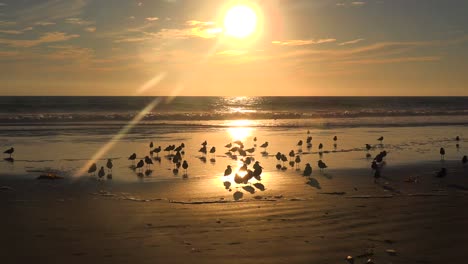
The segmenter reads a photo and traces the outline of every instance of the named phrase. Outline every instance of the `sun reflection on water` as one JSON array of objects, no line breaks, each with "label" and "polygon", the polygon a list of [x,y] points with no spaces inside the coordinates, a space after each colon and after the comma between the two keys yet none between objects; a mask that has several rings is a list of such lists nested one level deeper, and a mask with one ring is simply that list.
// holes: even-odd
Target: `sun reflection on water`
[{"label": "sun reflection on water", "polygon": [[232,141],[234,141],[239,140],[243,142],[252,135],[253,128],[249,126],[254,125],[254,122],[249,120],[233,120],[235,121],[231,121],[227,124],[229,127],[227,130],[230,136]]}]

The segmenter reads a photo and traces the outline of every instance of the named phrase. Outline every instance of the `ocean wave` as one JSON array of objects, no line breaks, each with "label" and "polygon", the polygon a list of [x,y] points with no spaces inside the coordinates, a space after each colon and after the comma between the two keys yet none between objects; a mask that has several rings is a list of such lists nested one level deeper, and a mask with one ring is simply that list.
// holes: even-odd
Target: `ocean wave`
[{"label": "ocean wave", "polygon": [[[305,112],[261,112],[259,111],[255,112],[251,111],[247,112],[197,112],[159,113],[154,112],[146,114],[141,121],[198,121],[221,120],[259,120],[298,119],[357,118],[376,117],[380,118],[393,117],[419,117],[442,116],[468,116],[468,110],[433,111],[427,110],[361,110],[357,111],[327,111]],[[138,114],[137,112],[113,113],[44,113],[12,114],[0,114],[0,122],[4,124],[7,123],[15,123],[56,122],[60,123],[67,122],[83,122],[116,121],[130,121]]]}]

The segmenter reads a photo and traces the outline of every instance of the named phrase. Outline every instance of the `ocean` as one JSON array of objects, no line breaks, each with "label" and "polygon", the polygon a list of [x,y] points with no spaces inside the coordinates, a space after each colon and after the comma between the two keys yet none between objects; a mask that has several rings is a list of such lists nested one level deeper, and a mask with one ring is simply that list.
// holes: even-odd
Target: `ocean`
[{"label": "ocean", "polygon": [[[226,155],[224,145],[237,140],[244,142],[246,148],[256,147],[256,151],[253,156],[265,165],[266,170],[276,171],[274,154],[278,152],[288,153],[292,150],[298,151],[297,142],[306,139],[308,130],[313,138],[310,148],[304,148],[302,153],[304,161],[315,165],[319,159],[325,160],[331,169],[367,168],[369,164],[369,155],[373,156],[386,149],[393,165],[399,164],[435,162],[437,168],[440,159],[439,148],[447,148],[446,160],[458,161],[468,150],[468,97],[175,97],[0,97],[0,147],[4,150],[15,146],[14,163],[0,160],[0,175],[22,175],[31,177],[42,171],[56,171],[63,175],[76,175],[93,161],[104,163],[109,157],[115,161],[114,180],[134,181],[139,179],[129,168],[128,156],[135,152],[140,159],[149,154],[149,143],[163,147],[184,143],[186,147],[185,159],[190,163],[192,176],[210,178],[222,174],[227,165],[239,166],[239,159],[234,160]],[[162,159],[157,162],[158,176],[145,180],[175,179],[171,172],[173,165],[170,160]],[[214,146],[218,150],[212,157],[205,157],[198,151],[201,143],[206,140],[210,148]],[[269,149],[262,149],[258,146],[268,140]],[[323,153],[319,157],[317,146],[323,144]],[[371,152],[366,151],[365,144],[372,144]],[[213,157],[217,162],[204,164]],[[386,139],[382,143],[376,139],[382,136]],[[339,137],[336,143],[331,139],[335,136]],[[252,141],[255,136],[259,139],[256,143]],[[455,141],[456,136],[461,137],[460,141]],[[267,150],[266,156],[259,153]]]}]

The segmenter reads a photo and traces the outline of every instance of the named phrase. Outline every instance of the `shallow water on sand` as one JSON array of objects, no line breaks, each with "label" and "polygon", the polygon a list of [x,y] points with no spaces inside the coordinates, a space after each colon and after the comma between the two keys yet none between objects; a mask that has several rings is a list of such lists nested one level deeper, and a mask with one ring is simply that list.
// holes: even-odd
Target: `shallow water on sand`
[{"label": "shallow water on sand", "polygon": [[[43,125],[32,134],[10,134],[2,144],[3,148],[15,146],[14,163],[4,160],[0,161],[0,173],[3,177],[34,178],[45,172],[53,172],[72,180],[95,178],[86,173],[89,160],[108,143],[110,148],[97,159],[98,169],[106,164],[108,158],[113,159],[112,184],[141,183],[169,181],[184,187],[190,181],[190,188],[199,192],[213,195],[226,194],[223,183],[228,180],[236,187],[231,177],[223,177],[226,166],[231,165],[235,173],[242,164],[240,155],[236,160],[227,156],[225,145],[236,140],[244,142],[246,148],[255,147],[255,151],[251,156],[263,166],[262,183],[268,189],[281,191],[288,181],[299,178],[306,163],[311,163],[314,176],[318,175],[327,181],[347,170],[361,170],[370,172],[356,175],[368,182],[373,181],[370,168],[371,158],[365,157],[369,153],[373,157],[383,150],[387,150],[386,168],[404,165],[420,165],[428,162],[427,171],[432,173],[434,169],[444,166],[438,151],[443,146],[446,150],[445,161],[460,161],[462,156],[468,154],[468,126],[400,127],[388,127],[382,128],[370,127],[352,128],[310,129],[310,134],[313,138],[311,148],[306,147],[307,130],[302,128],[255,127],[236,121],[234,126],[204,128],[182,127],[177,131],[167,132],[161,129],[152,131],[147,128],[136,128],[122,138],[115,140],[114,136],[119,133],[119,128],[108,129],[108,133],[104,134],[93,126],[81,127],[81,133],[68,133],[67,127],[62,131],[55,126]],[[138,160],[149,154],[149,142],[154,141],[155,147],[160,146],[164,149],[167,145],[185,143],[184,159],[190,164],[186,178],[182,167],[177,175],[172,172],[174,166],[163,151],[158,155],[153,156],[152,172],[140,177],[129,166],[133,164],[127,159],[130,154],[137,153]],[[299,154],[300,148],[296,145],[299,140],[304,140],[299,170],[286,164],[287,171],[276,170],[277,159],[273,156],[278,152],[287,154],[292,150]],[[212,146],[216,146],[217,153],[204,155],[198,151],[205,139],[208,143],[208,151]],[[320,173],[317,162],[320,158],[330,167]],[[265,155],[259,146],[266,141],[270,142]],[[368,153],[364,148],[366,142],[374,147]],[[319,155],[318,144],[324,144],[323,155]],[[385,137],[382,144],[376,139],[381,136]],[[461,136],[460,142],[455,140],[455,136]],[[335,144],[333,140],[334,136],[339,137]],[[15,127],[20,131],[28,128]],[[258,140],[255,144],[253,140],[255,136]],[[85,172],[80,174],[80,170],[84,168]]]}]

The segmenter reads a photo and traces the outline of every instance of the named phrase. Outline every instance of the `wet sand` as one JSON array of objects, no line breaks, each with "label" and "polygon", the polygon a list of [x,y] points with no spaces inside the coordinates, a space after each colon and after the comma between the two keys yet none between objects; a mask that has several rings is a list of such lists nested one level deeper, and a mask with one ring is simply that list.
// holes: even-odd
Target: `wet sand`
[{"label": "wet sand", "polygon": [[[3,177],[2,186],[10,186],[0,191],[2,214],[0,221],[3,230],[0,239],[3,250],[0,257],[7,263],[86,263],[189,263],[346,263],[345,257],[352,255],[357,263],[364,263],[370,258],[377,263],[464,263],[468,256],[465,249],[468,242],[468,212],[464,210],[468,200],[468,169],[455,162],[446,162],[450,174],[440,181],[427,166],[401,166],[387,169],[385,177],[377,185],[370,181],[369,170],[335,170],[332,177],[318,173],[315,178],[321,187],[307,185],[307,179],[293,171],[272,173],[282,187],[244,195],[244,199],[236,202],[230,197],[230,193],[199,196],[197,186],[211,184],[209,179],[189,179],[183,182],[168,181],[155,183],[111,184],[86,178],[75,181],[43,181],[10,179]],[[404,181],[409,175],[419,176],[418,184]],[[395,255],[386,250],[396,250]]]}]

